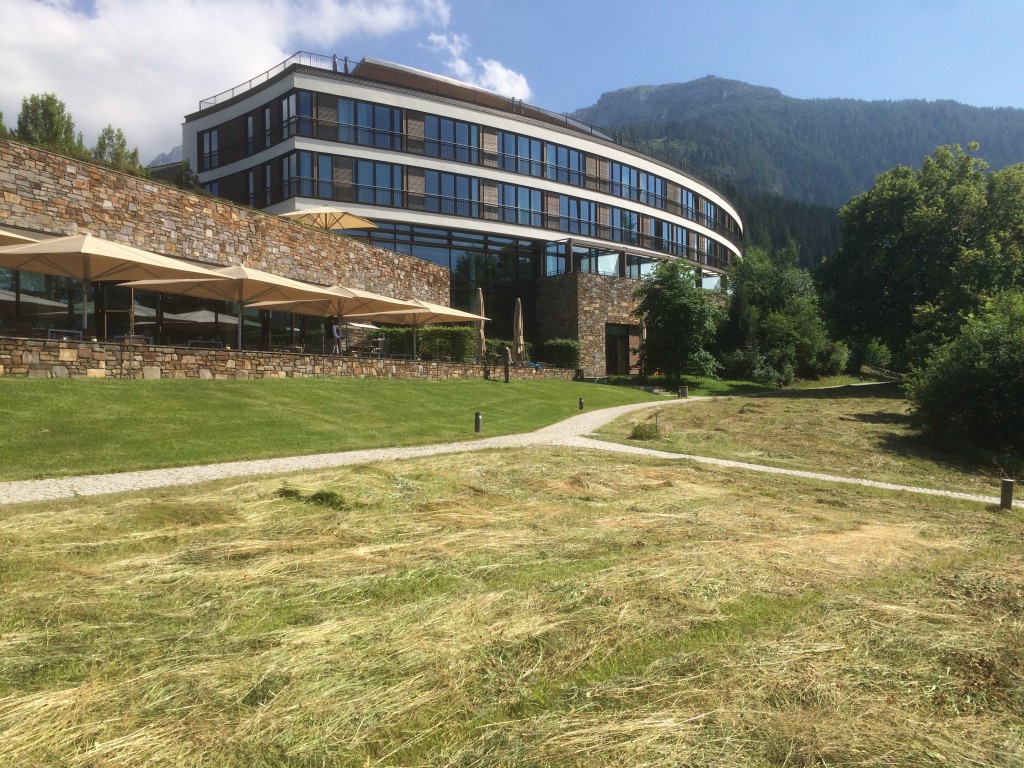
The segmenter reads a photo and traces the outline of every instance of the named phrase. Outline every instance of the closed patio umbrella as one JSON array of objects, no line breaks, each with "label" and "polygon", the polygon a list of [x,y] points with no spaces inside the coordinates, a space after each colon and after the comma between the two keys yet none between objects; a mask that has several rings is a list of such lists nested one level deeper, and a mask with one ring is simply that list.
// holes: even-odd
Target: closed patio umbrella
[{"label": "closed patio umbrella", "polygon": [[523,324],[523,314],[521,298],[517,298],[514,311],[513,324],[513,353],[514,359],[517,365],[522,365],[525,354],[525,344]]},{"label": "closed patio umbrella", "polygon": [[476,322],[490,319],[479,315],[463,311],[421,300],[411,300],[412,307],[396,311],[390,311],[354,314],[350,315],[350,319],[367,319],[383,323],[411,326],[413,331],[413,359],[417,358],[416,345],[416,333],[418,328],[431,323],[443,323]]},{"label": "closed patio umbrella", "polygon": [[[0,247],[0,267],[81,279],[83,283],[83,296],[87,296],[90,282],[101,280],[132,280],[150,278],[172,278],[210,276],[212,271],[207,267],[143,250],[135,247],[85,234],[48,239],[33,243]],[[82,327],[88,327],[88,301],[82,301]]]},{"label": "closed patio umbrella", "polygon": [[238,303],[238,322],[237,345],[240,350],[242,346],[244,308],[256,302],[272,300],[285,301],[309,298],[323,298],[332,296],[327,288],[279,276],[260,270],[239,265],[234,265],[209,271],[207,277],[199,279],[141,280],[125,283],[126,286]]},{"label": "closed patio umbrella", "polygon": [[[486,351],[485,320],[477,321],[477,358],[479,362],[485,359]],[[484,298],[482,288],[478,287],[477,292],[476,310],[478,315],[483,316],[485,311],[484,302]]]}]

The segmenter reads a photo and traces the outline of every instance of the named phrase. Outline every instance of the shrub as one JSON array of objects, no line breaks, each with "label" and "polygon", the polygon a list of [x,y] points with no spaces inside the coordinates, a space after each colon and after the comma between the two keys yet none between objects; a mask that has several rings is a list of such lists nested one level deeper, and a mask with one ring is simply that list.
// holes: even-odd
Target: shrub
[{"label": "shrub", "polygon": [[948,444],[968,444],[974,447],[998,452],[1009,451],[1019,455],[1024,454],[1024,372],[1024,293],[1006,293],[989,304],[982,315],[969,320],[955,339],[937,348],[920,368],[914,370],[908,378],[908,393],[914,404],[916,416],[924,432]]},{"label": "shrub", "polygon": [[581,361],[582,346],[579,341],[572,339],[551,339],[542,344],[540,350],[540,359],[556,367],[570,369],[579,369]]},{"label": "shrub", "polygon": [[629,435],[629,439],[638,440],[655,440],[661,438],[661,431],[657,421],[645,421],[634,424]]}]

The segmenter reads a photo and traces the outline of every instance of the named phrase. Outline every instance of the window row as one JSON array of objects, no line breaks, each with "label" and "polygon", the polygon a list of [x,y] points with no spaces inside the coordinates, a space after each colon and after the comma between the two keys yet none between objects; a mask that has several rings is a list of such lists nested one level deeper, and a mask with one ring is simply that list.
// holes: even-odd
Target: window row
[{"label": "window row", "polygon": [[[716,265],[729,263],[729,248],[686,227],[624,207],[606,206],[591,200],[563,194],[553,194],[521,184],[483,180],[468,175],[442,171],[410,169],[399,164],[297,150],[277,160],[276,186],[274,163],[266,163],[243,173],[242,201],[257,207],[295,196],[421,211],[446,215],[503,222],[629,244]],[[231,190],[226,188],[227,197],[232,197]]]},{"label": "window row", "polygon": [[[200,171],[208,171],[270,147],[276,129],[282,141],[295,135],[390,150],[417,153],[446,160],[498,168],[506,171],[603,192],[691,219],[738,240],[740,233],[736,221],[715,203],[698,197],[691,189],[670,183],[663,177],[617,161],[607,161],[591,155],[591,175],[587,173],[588,153],[514,132],[498,130],[493,133],[496,150],[483,151],[483,129],[475,123],[429,114],[422,116],[422,138],[413,138],[405,124],[406,116],[401,108],[349,98],[299,90],[280,98],[276,113],[267,105],[241,118],[243,135],[237,135],[236,120],[198,134]],[[606,162],[608,179],[592,175]]]}]

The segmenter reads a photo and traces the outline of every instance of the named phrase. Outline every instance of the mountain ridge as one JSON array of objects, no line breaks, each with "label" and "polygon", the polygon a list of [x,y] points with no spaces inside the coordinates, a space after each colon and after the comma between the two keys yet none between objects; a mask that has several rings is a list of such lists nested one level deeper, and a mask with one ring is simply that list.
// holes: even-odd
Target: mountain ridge
[{"label": "mountain ridge", "polygon": [[604,93],[595,104],[569,112],[570,117],[647,142],[712,177],[741,187],[749,194],[774,194],[803,203],[837,207],[871,186],[877,175],[897,165],[918,166],[938,145],[980,143],[979,155],[996,168],[1024,161],[1024,110],[1011,107],[975,107],[950,100],[905,99],[897,101],[838,98],[801,99],[787,96],[777,89],[709,75],[689,82],[634,86]]}]

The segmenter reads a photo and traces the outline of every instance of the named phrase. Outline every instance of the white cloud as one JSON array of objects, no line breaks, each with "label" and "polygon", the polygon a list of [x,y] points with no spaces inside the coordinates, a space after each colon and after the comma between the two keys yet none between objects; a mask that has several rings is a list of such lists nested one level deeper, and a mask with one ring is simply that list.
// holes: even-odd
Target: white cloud
[{"label": "white cloud", "polygon": [[431,33],[427,38],[432,50],[447,56],[445,63],[454,78],[493,91],[502,95],[523,100],[530,100],[532,93],[525,76],[506,67],[496,60],[477,58],[475,65],[469,63],[464,56],[470,46],[468,36],[456,33]]},{"label": "white cloud", "polygon": [[108,123],[124,130],[131,146],[138,146],[143,163],[181,143],[180,126],[185,115],[197,110],[199,101],[254,77],[292,55],[298,40],[329,50],[334,44],[357,35],[387,35],[423,26],[444,28],[451,16],[447,0],[97,0],[90,4],[72,0],[3,0],[4,19],[0,29],[0,106],[6,126],[14,126],[22,98],[37,93],[54,92],[66,105],[87,145],[93,144],[100,130]]}]

